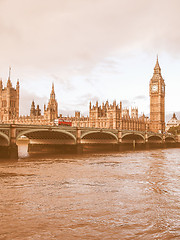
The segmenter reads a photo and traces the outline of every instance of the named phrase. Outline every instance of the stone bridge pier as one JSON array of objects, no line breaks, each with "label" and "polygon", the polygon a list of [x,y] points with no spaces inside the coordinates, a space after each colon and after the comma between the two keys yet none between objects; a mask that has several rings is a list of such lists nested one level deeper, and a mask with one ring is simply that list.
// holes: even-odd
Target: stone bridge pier
[{"label": "stone bridge pier", "polygon": [[8,128],[7,126],[3,126],[0,130],[0,158],[16,159],[18,158],[18,147],[16,143],[16,126],[14,125],[8,125]]},{"label": "stone bridge pier", "polygon": [[16,143],[16,127],[12,125],[11,124],[9,133],[10,137],[9,140],[8,155],[10,159],[18,159],[18,147]]}]

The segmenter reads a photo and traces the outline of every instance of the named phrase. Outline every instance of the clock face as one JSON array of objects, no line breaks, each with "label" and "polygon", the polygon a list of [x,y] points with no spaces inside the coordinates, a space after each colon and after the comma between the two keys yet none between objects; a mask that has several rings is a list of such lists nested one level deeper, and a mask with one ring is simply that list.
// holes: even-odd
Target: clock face
[{"label": "clock face", "polygon": [[157,92],[158,90],[158,85],[152,85],[151,90],[153,92]]}]

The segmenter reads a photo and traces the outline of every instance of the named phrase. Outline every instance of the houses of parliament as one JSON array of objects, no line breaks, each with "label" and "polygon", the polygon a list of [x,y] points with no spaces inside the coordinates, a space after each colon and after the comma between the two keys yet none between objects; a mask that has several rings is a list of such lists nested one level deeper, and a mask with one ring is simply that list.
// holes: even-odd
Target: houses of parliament
[{"label": "houses of parliament", "polygon": [[0,80],[0,124],[21,124],[44,125],[53,125],[55,119],[59,118],[70,121],[72,122],[72,126],[79,127],[107,128],[114,129],[121,129],[141,131],[151,131],[159,133],[163,133],[165,130],[165,83],[162,77],[161,73],[161,69],[157,57],[157,60],[154,68],[154,72],[149,84],[150,106],[150,118],[144,115],[139,116],[137,108],[131,107],[131,111],[127,108],[123,108],[121,101],[118,105],[115,100],[111,105],[108,101],[99,105],[97,101],[94,106],[90,101],[89,106],[89,116],[85,117],[84,116],[80,116],[80,112],[75,112],[75,117],[63,117],[62,115],[58,116],[58,104],[55,95],[54,84],[52,84],[52,88],[47,106],[44,104],[44,111],[42,115],[39,105],[35,106],[35,102],[33,100],[30,109],[30,114],[27,116],[19,116],[19,97],[20,85],[18,79],[15,89],[12,85],[10,77],[10,72],[7,82],[6,86],[3,86],[2,80]]}]

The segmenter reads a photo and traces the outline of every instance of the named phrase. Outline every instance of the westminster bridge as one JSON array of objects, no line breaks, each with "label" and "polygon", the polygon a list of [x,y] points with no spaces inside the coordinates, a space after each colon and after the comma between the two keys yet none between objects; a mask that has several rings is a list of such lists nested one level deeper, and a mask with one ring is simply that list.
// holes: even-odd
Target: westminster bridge
[{"label": "westminster bridge", "polygon": [[178,141],[174,135],[166,134],[162,134],[145,131],[146,132],[138,131],[134,131],[119,129],[84,128],[82,127],[55,126],[29,125],[7,124],[0,124],[0,158],[18,158],[18,149],[17,142],[22,136],[26,136],[29,140],[28,148],[29,152],[38,152],[49,151],[66,153],[69,152],[80,153],[89,149],[94,149],[98,148],[103,150],[119,150],[140,148],[147,149],[152,146],[157,147],[167,147],[176,146]]}]

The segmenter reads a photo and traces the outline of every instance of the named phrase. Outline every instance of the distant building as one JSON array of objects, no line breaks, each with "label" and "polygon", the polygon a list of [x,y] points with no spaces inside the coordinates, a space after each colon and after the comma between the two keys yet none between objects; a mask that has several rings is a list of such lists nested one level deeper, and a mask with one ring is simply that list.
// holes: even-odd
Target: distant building
[{"label": "distant building", "polygon": [[175,113],[174,113],[172,118],[168,121],[166,127],[166,131],[167,131],[172,127],[176,127],[180,125],[180,120],[178,120]]}]

